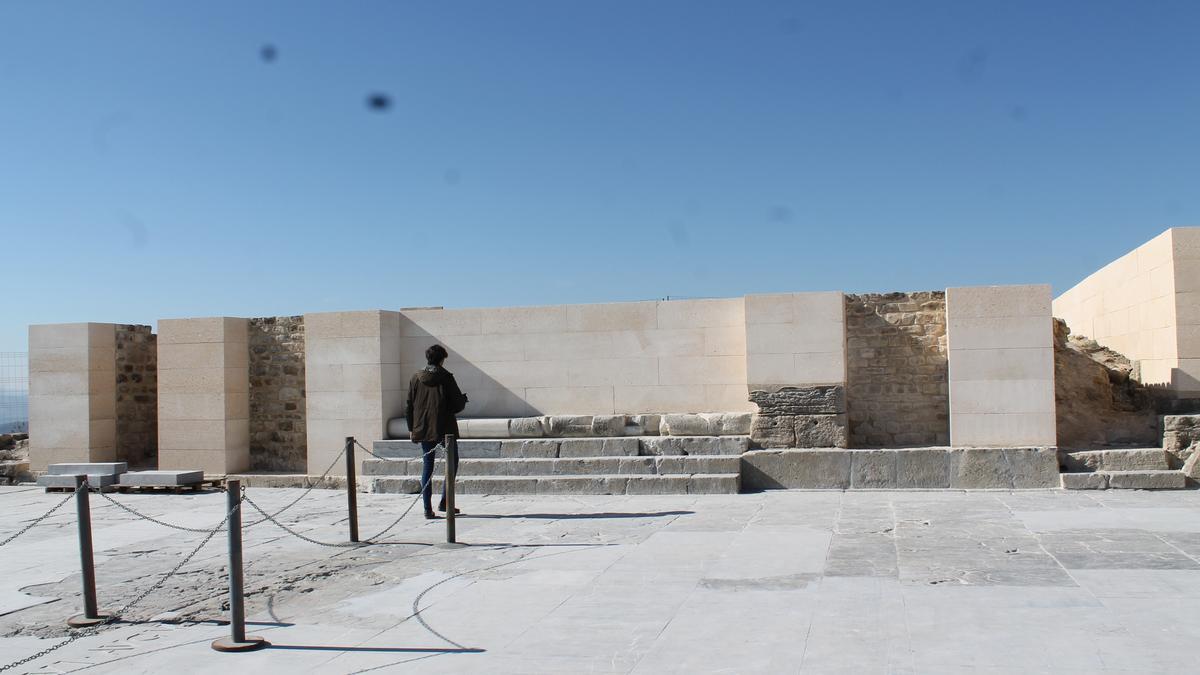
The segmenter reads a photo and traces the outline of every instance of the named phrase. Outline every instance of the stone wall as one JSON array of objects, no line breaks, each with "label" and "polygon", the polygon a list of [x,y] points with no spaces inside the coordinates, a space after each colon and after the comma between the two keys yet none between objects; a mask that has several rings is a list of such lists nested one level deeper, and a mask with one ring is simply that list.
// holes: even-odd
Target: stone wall
[{"label": "stone wall", "polygon": [[926,292],[846,295],[847,373],[847,402],[850,447],[896,447],[926,445],[945,445],[949,443],[949,411],[945,297],[943,292]]},{"label": "stone wall", "polygon": [[1055,299],[1053,303],[1054,316],[1064,319],[1074,331],[1122,354],[1134,363],[1140,383],[1158,386],[1162,395],[1181,398],[1200,397],[1200,298],[1200,227],[1171,228],[1103,267]]},{"label": "stone wall", "polygon": [[[744,298],[473,309],[402,309],[399,320],[399,353],[385,352],[383,364],[398,356],[401,368],[386,374],[385,384],[405,393],[410,375],[425,366],[424,350],[436,341],[450,352],[446,365],[470,398],[464,417],[525,417],[539,415],[632,415],[658,413],[753,412],[747,397],[746,302]],[[391,415],[403,407],[403,394],[398,406],[385,405]]]},{"label": "stone wall", "polygon": [[1057,441],[1061,448],[1086,448],[1108,446],[1127,446],[1154,447],[1158,445],[1158,422],[1151,393],[1132,377],[1133,366],[1128,359],[1088,338],[1069,334],[1069,328],[1064,320],[1056,319],[1054,341]]},{"label": "stone wall", "polygon": [[115,330],[116,360],[116,446],[117,460],[126,462],[132,468],[154,468],[157,461],[158,427],[157,408],[157,339],[150,326],[136,325],[116,325]]},{"label": "stone wall", "polygon": [[306,472],[307,442],[305,392],[305,337],[303,316],[253,318],[249,322],[249,355],[250,457],[252,470]]},{"label": "stone wall", "polygon": [[808,387],[783,387],[772,390],[755,390],[750,393],[750,400],[758,406],[759,412],[754,416],[751,431],[751,440],[755,448],[846,448],[848,444],[845,393],[843,385],[819,385]]}]

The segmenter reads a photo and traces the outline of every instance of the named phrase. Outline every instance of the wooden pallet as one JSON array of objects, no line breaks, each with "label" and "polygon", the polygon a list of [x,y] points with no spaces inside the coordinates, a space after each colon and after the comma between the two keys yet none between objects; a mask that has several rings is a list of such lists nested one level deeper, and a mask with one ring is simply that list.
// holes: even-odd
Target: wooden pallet
[{"label": "wooden pallet", "polygon": [[[44,489],[46,493],[58,493],[65,494],[75,492],[75,487],[45,487]],[[118,485],[110,485],[99,488],[89,488],[89,492],[100,492],[109,493],[117,491]]]}]

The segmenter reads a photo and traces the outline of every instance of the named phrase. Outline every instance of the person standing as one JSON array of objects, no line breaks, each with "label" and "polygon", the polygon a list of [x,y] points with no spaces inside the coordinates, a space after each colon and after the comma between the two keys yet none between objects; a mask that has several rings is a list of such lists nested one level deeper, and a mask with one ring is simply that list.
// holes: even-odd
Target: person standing
[{"label": "person standing", "polygon": [[[411,376],[406,407],[406,418],[410,432],[410,440],[420,444],[423,452],[423,464],[421,480],[425,517],[431,519],[437,518],[431,506],[432,489],[431,484],[435,461],[435,453],[431,452],[438,444],[444,444],[446,435],[453,434],[457,438],[459,434],[456,415],[465,408],[468,398],[460,389],[452,373],[445,369],[443,365],[448,356],[447,349],[435,343],[425,351],[428,366]],[[444,484],[438,511],[445,511],[446,489]],[[457,475],[457,455],[454,468]]]}]

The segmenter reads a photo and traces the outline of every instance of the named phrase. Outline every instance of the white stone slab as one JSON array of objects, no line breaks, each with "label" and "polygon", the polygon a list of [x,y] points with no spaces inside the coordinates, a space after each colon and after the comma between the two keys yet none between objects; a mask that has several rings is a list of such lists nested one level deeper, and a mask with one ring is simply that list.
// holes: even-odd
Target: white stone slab
[{"label": "white stone slab", "polygon": [[141,486],[154,487],[161,486],[168,487],[200,484],[204,477],[204,472],[200,470],[155,470],[153,471],[141,471],[124,473],[119,477],[118,484],[122,486]]},{"label": "white stone slab", "polygon": [[[74,475],[64,475],[46,474],[38,478],[37,485],[48,488],[74,488],[76,484]],[[111,486],[116,484],[118,476],[114,474],[88,474],[87,479],[89,487],[93,489]]]},{"label": "white stone slab", "polygon": [[52,475],[68,475],[72,476],[80,474],[97,475],[105,474],[115,475],[127,472],[127,462],[112,462],[110,463],[61,463],[48,465],[47,472]]}]

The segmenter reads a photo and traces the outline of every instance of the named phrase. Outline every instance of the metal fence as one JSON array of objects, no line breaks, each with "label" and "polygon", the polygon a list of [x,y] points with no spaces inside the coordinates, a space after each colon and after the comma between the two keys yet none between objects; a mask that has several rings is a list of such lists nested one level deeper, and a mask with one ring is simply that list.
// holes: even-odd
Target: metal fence
[{"label": "metal fence", "polygon": [[28,366],[28,354],[24,352],[0,352],[0,433],[28,432],[28,397],[29,393]]}]

